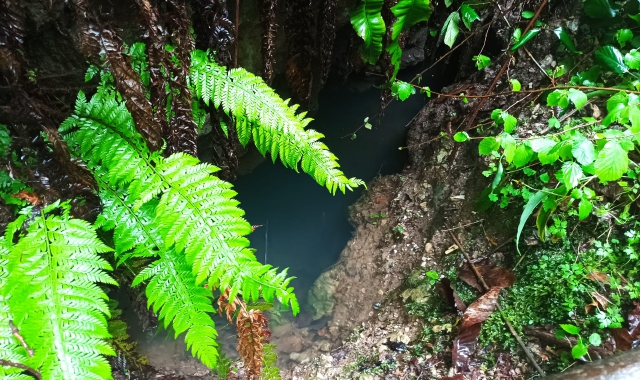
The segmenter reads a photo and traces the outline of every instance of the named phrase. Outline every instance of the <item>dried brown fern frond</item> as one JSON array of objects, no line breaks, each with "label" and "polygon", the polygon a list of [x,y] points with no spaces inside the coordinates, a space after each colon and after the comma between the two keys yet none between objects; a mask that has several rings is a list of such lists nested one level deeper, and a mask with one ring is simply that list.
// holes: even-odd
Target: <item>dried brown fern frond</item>
[{"label": "dried brown fern frond", "polygon": [[162,148],[162,128],[161,119],[154,116],[153,106],[147,98],[145,89],[139,76],[132,68],[131,59],[125,52],[124,44],[118,35],[109,26],[100,26],[92,19],[84,0],[75,0],[77,18],[83,27],[80,38],[80,49],[87,58],[96,64],[100,64],[100,54],[104,55],[107,64],[114,78],[116,88],[125,100],[126,106],[132,115],[136,129],[144,138],[150,150],[154,151]]},{"label": "dried brown fern frond", "polygon": [[170,114],[169,131],[167,135],[168,153],[185,152],[197,157],[197,149],[198,127],[193,118],[191,101],[192,97],[191,92],[187,84],[187,78],[189,77],[190,55],[195,47],[195,43],[191,37],[190,30],[191,23],[187,7],[183,0],[168,0],[169,10],[167,20],[167,24],[170,30],[171,42],[175,47],[172,53],[165,50],[164,54],[174,54],[177,60],[168,59],[170,65],[169,70],[173,79],[170,82],[173,94],[171,98],[172,102],[172,116]]},{"label": "dried brown fern frond", "polygon": [[317,50],[320,56],[320,86],[324,85],[328,77],[331,66],[335,40],[336,36],[336,30],[337,4],[336,0],[320,0],[318,12],[318,27],[316,39],[318,40],[318,48]]},{"label": "dried brown fern frond", "polygon": [[224,66],[230,66],[233,61],[231,50],[235,42],[235,25],[229,17],[228,9],[226,0],[193,0],[192,4],[196,18],[195,27],[198,36],[205,40],[200,43],[206,46],[203,50],[209,49],[215,52],[215,61]]},{"label": "dried brown fern frond", "polygon": [[269,343],[269,339],[271,335],[268,325],[268,321],[265,315],[261,311],[253,309],[247,310],[247,304],[237,295],[231,303],[230,300],[229,288],[218,298],[219,314],[226,314],[229,323],[233,324],[234,316],[236,321],[235,325],[238,333],[238,345],[237,349],[243,361],[246,375],[248,380],[257,380],[261,378],[264,358],[264,344]]},{"label": "dried brown fern frond", "polygon": [[269,85],[273,83],[275,60],[275,42],[277,30],[276,13],[278,1],[276,0],[259,0],[259,4],[261,15],[261,19],[263,31],[262,44],[261,48],[263,63],[263,72],[262,76],[265,82]]},{"label": "dried brown fern frond", "polygon": [[286,0],[285,6],[286,10],[285,29],[289,55],[287,60],[286,71],[287,81],[295,96],[294,98],[295,102],[308,107],[313,93],[314,74],[315,44],[314,39],[316,31],[312,0]]},{"label": "dried brown fern frond", "polygon": [[19,47],[23,45],[25,35],[24,24],[24,13],[17,0],[5,0],[0,3],[0,58],[0,84],[5,85],[13,85],[19,81],[25,62],[23,57],[19,52]]}]

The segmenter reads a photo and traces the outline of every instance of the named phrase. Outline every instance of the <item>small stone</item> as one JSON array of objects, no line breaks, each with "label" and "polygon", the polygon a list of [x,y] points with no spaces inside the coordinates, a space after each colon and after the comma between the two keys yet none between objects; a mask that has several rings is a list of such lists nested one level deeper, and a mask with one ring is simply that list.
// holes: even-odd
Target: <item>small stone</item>
[{"label": "small stone", "polygon": [[379,302],[376,302],[373,307],[376,310],[380,309],[381,305]]},{"label": "small stone", "polygon": [[425,246],[425,250],[428,254],[429,253],[433,251],[433,244],[431,243],[427,243]]},{"label": "small stone", "polygon": [[[318,347],[320,351],[327,352],[329,352],[331,348],[330,342],[325,340],[320,343]],[[323,355],[323,357],[326,361],[328,356],[329,359],[328,361],[332,361],[334,359],[329,355]]]},{"label": "small stone", "polygon": [[384,293],[380,288],[378,291],[379,296],[380,295],[384,295]]}]

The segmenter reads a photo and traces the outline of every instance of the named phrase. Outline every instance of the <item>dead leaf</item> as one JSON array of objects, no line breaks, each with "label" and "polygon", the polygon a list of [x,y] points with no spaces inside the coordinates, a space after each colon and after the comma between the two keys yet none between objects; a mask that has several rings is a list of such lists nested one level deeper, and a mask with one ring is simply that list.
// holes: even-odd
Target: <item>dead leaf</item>
[{"label": "dead leaf", "polygon": [[598,302],[596,301],[594,301],[589,304],[585,305],[585,314],[589,314],[594,307],[595,309],[598,305]]},{"label": "dead leaf", "polygon": [[587,278],[593,281],[598,281],[606,284],[609,283],[609,279],[607,274],[605,273],[595,271],[591,271]]},{"label": "dead leaf", "polygon": [[439,380],[463,380],[466,378],[461,374],[456,375],[451,377],[443,377]]},{"label": "dead leaf", "polygon": [[[497,267],[488,265],[480,265],[475,267],[489,287],[496,287],[505,288],[513,285],[516,279],[515,274],[510,269]],[[457,270],[457,274],[460,279],[469,285],[481,291],[484,290],[470,266],[467,263]]]},{"label": "dead leaf", "polygon": [[610,302],[606,297],[596,292],[590,292],[591,295],[600,306],[605,310]]},{"label": "dead leaf", "polygon": [[617,328],[613,329],[610,329],[611,336],[613,339],[613,350],[614,352],[618,350],[622,351],[626,351],[630,350],[632,346],[633,340],[627,329],[621,328]]},{"label": "dead leaf", "polygon": [[468,307],[463,316],[462,321],[462,328],[481,323],[488,319],[493,312],[496,306],[499,294],[502,288],[500,287],[492,287],[488,292],[483,295]]},{"label": "dead leaf", "polygon": [[457,373],[469,373],[470,369],[469,365],[470,357],[476,350],[478,342],[478,338],[481,328],[481,324],[491,316],[496,306],[499,294],[502,288],[498,287],[493,287],[468,307],[463,316],[460,330],[457,337],[454,341],[452,353],[454,366]]},{"label": "dead leaf", "polygon": [[37,194],[28,192],[23,190],[22,190],[17,193],[18,194],[13,194],[12,196],[19,199],[25,200],[31,204],[31,205],[36,206],[40,204],[41,203],[39,198]]}]

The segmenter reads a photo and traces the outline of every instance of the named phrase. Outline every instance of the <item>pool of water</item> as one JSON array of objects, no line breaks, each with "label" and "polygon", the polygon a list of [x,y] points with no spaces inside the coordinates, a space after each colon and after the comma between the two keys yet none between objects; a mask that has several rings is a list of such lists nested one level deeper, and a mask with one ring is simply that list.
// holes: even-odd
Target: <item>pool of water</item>
[{"label": "pool of water", "polygon": [[[353,229],[348,220],[348,207],[355,202],[365,189],[332,196],[326,189],[318,185],[309,175],[285,168],[278,160],[274,165],[269,158],[249,174],[239,177],[234,184],[248,221],[254,225],[263,225],[250,236],[252,247],[257,249],[258,260],[283,268],[288,267],[290,275],[298,278],[292,283],[300,300],[304,303],[309,288],[322,272],[335,263],[352,235]],[[373,120],[379,109],[381,91],[373,86],[362,92],[362,80],[354,83],[328,83],[319,98],[319,110],[310,126],[326,135],[324,141],[331,151],[338,156],[341,167],[347,177],[357,177],[367,182],[378,176],[400,172],[406,163],[405,153],[397,148],[403,146],[406,126],[427,101],[426,95],[413,95],[404,102],[394,101],[385,109],[384,118]],[[363,123],[364,117],[371,117],[373,126],[371,130],[360,128],[353,140],[350,135]],[[425,75],[423,81],[435,87],[441,76],[435,72]]]}]

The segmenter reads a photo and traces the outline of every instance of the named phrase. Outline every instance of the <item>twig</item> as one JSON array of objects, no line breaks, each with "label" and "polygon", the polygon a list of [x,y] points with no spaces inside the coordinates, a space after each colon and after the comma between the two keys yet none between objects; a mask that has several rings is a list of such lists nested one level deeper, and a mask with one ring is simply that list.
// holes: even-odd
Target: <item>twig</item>
[{"label": "twig", "polygon": [[9,321],[9,325],[11,329],[12,333],[21,343],[31,358],[32,357],[34,356],[34,350],[30,349],[28,345],[24,339],[19,332],[18,328],[13,324],[13,321]]},{"label": "twig", "polygon": [[555,79],[550,76],[539,63],[533,56],[530,52],[526,47],[523,47],[525,52],[526,52],[529,57],[535,64],[544,75],[547,76],[554,86],[555,86]]},{"label": "twig", "polygon": [[[499,310],[502,317],[505,323],[509,329],[511,333],[517,341],[527,357],[527,358],[541,376],[545,376],[545,373],[538,365],[529,349],[526,346],[519,335],[515,330],[510,322],[504,313],[503,307],[496,301],[496,306]],[[476,268],[467,252],[464,249],[458,238],[457,238],[453,232],[449,231],[452,238],[463,254],[469,265],[476,276],[481,283],[486,292],[489,288],[482,276]]]},{"label": "twig", "polygon": [[462,228],[479,223],[483,222],[484,220],[485,219],[480,219],[480,220],[463,225],[462,226],[454,227],[450,229],[441,230],[442,232],[446,232],[451,231]]},{"label": "twig", "polygon": [[2,359],[0,359],[0,366],[5,366],[17,368],[25,370],[29,372],[35,377],[39,380],[41,380],[42,376],[38,371],[31,367],[18,363]]},{"label": "twig", "polygon": [[451,54],[460,47],[464,45],[464,43],[474,36],[478,32],[486,27],[490,26],[494,22],[491,22],[478,28],[466,38],[461,42],[437,60],[431,65],[416,75],[409,83],[412,83],[419,78],[423,74],[428,71],[444,59]]}]

